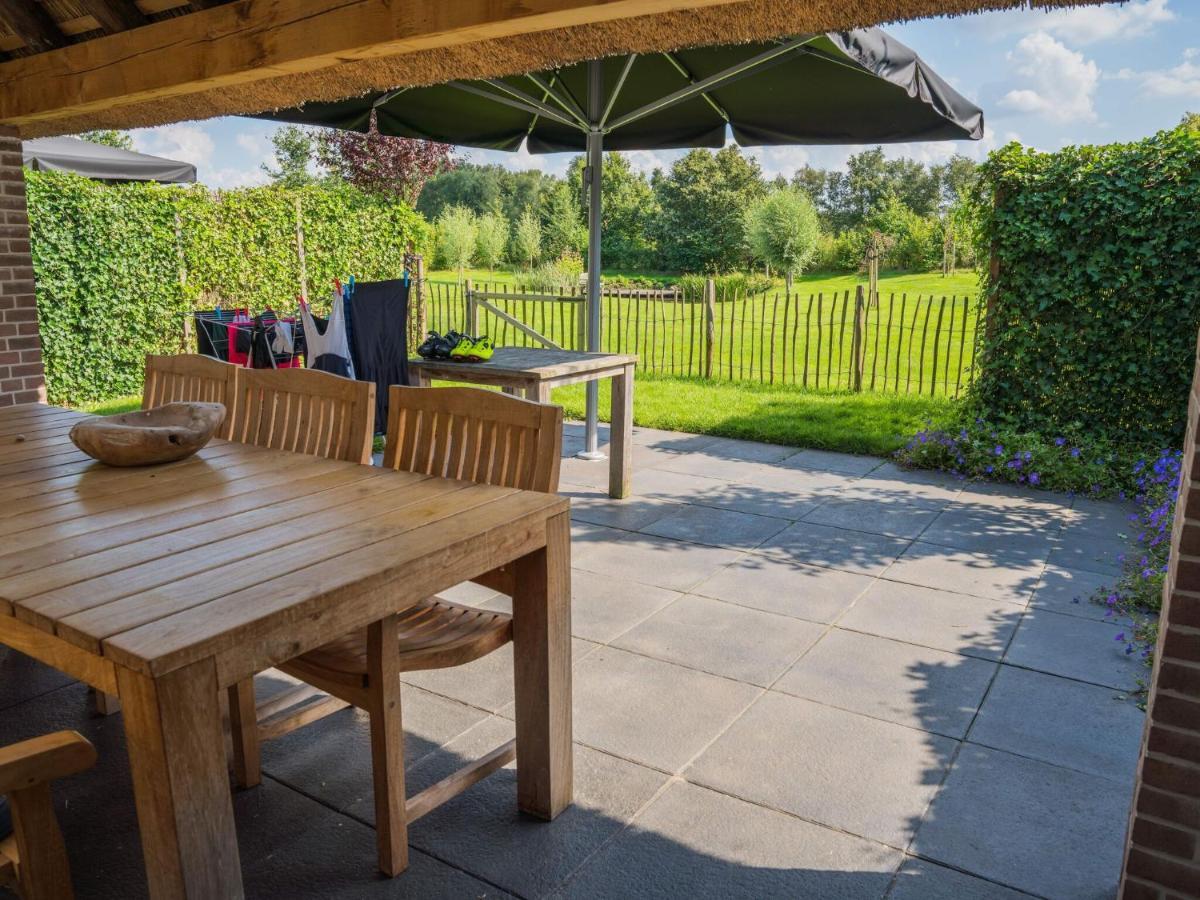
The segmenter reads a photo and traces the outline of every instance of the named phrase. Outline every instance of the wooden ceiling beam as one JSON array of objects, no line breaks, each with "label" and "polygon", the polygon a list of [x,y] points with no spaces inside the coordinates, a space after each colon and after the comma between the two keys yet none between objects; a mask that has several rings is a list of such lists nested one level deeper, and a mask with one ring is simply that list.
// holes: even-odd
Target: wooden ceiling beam
[{"label": "wooden ceiling beam", "polygon": [[[646,15],[733,4],[738,0],[410,0],[404,3],[385,3],[380,0],[241,0],[48,52],[0,63],[0,122],[23,127],[38,123],[36,133],[54,133],[52,122],[111,110],[125,105],[152,103],[285,76],[319,73],[345,63],[462,46],[481,41]],[[25,5],[25,0],[0,0],[5,5]]]},{"label": "wooden ceiling beam", "polygon": [[106,33],[112,34],[143,26],[150,21],[133,0],[77,0],[78,4],[92,16]]},{"label": "wooden ceiling beam", "polygon": [[34,0],[0,0],[0,19],[14,32],[20,36],[26,46],[35,51],[48,51],[67,45],[67,38],[59,28],[53,18],[42,5]]}]

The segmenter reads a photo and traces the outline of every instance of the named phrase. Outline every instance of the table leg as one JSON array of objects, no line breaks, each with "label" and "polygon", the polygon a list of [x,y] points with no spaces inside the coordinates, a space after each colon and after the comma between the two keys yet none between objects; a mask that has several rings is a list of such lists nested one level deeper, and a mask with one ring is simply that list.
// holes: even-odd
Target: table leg
[{"label": "table leg", "polygon": [[398,615],[392,615],[369,626],[367,638],[368,661],[369,707],[378,862],[380,870],[388,876],[398,875],[408,867],[408,847],[406,809],[404,756],[399,655]]},{"label": "table leg", "polygon": [[422,387],[431,387],[431,379],[424,371],[417,370],[412,377],[415,382],[415,386]]},{"label": "table leg", "polygon": [[563,513],[547,521],[547,546],[515,562],[515,589],[513,597],[513,623],[518,800],[520,810],[544,819],[553,819],[572,803],[573,788],[570,604],[570,514]]},{"label": "table leg", "polygon": [[621,499],[628,497],[631,491],[632,473],[632,438],[633,414],[634,370],[632,366],[626,366],[620,375],[613,376],[612,383],[610,438],[610,479],[609,492],[611,497]]},{"label": "table leg", "polygon": [[212,660],[203,660],[155,679],[118,666],[118,683],[150,895],[156,898],[239,898],[244,897],[226,762],[215,666]]},{"label": "table leg", "polygon": [[526,399],[541,403],[550,403],[550,386],[540,382],[529,383],[525,389],[525,393]]}]

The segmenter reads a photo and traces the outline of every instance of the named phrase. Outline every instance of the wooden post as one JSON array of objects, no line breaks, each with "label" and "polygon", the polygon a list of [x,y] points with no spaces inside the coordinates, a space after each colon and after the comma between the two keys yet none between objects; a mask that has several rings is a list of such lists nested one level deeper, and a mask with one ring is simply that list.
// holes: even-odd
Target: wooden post
[{"label": "wooden post", "polygon": [[301,199],[298,195],[295,199],[295,219],[296,241],[298,260],[298,267],[300,290],[300,296],[307,304],[308,300],[306,262],[304,242],[304,234],[302,220],[302,204]]},{"label": "wooden post", "polygon": [[856,289],[852,342],[853,390],[861,393],[862,387],[865,353],[865,319],[866,307],[862,285],[858,285]]},{"label": "wooden post", "polygon": [[715,330],[715,279],[707,278],[704,286],[703,299],[705,310],[705,378],[711,379],[713,375]]},{"label": "wooden post", "polygon": [[465,311],[466,321],[464,326],[466,333],[473,337],[477,336],[478,322],[478,311],[474,296],[474,291],[472,279],[466,279],[464,288],[465,292]]},{"label": "wooden post", "polygon": [[[181,292],[181,298],[186,304],[186,285],[187,281],[186,260],[182,239],[182,220],[177,210],[174,215],[174,232],[177,262],[177,269]],[[185,315],[183,326],[183,343],[182,352],[187,353],[192,352],[193,318],[190,308]]]}]

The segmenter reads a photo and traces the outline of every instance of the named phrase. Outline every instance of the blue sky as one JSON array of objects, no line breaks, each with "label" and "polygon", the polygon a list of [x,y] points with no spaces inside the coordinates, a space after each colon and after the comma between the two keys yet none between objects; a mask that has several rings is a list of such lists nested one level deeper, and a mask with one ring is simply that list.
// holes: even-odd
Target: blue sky
[{"label": "blue sky", "polygon": [[[1186,110],[1200,111],[1200,0],[1132,0],[1128,3],[1050,11],[1026,10],[927,20],[885,27],[921,55],[958,90],[984,108],[987,130],[983,141],[891,145],[886,153],[937,163],[957,151],[978,158],[1013,138],[1045,151],[1076,143],[1102,143],[1135,139],[1176,124]],[[264,183],[263,163],[272,161],[270,137],[276,126],[248,119],[224,118],[134,131],[135,145],[145,152],[186,160],[198,165],[200,180],[213,187],[233,187]],[[789,174],[804,163],[839,168],[858,147],[800,147],[752,148],[768,175]],[[477,162],[497,162],[515,169],[536,168],[562,173],[570,154],[536,156],[464,149],[462,156]],[[679,151],[628,153],[634,166],[645,171],[672,163]]]}]

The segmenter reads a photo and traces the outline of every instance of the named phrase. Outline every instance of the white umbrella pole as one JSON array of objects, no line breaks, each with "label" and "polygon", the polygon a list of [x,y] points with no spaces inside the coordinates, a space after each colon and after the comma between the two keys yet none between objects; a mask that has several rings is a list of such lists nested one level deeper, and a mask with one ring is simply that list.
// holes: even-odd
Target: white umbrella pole
[{"label": "white umbrella pole", "polygon": [[[601,118],[603,114],[603,65],[601,61],[591,61],[588,65],[588,115],[590,128],[587,136],[585,177],[587,181],[588,201],[588,269],[586,302],[587,327],[586,332],[587,350],[594,353],[600,351],[601,311],[600,295],[601,285],[601,195],[603,156],[603,134],[601,130]],[[598,381],[586,381],[586,415],[585,448],[578,456],[588,459],[603,459],[606,455],[598,450]]]}]

